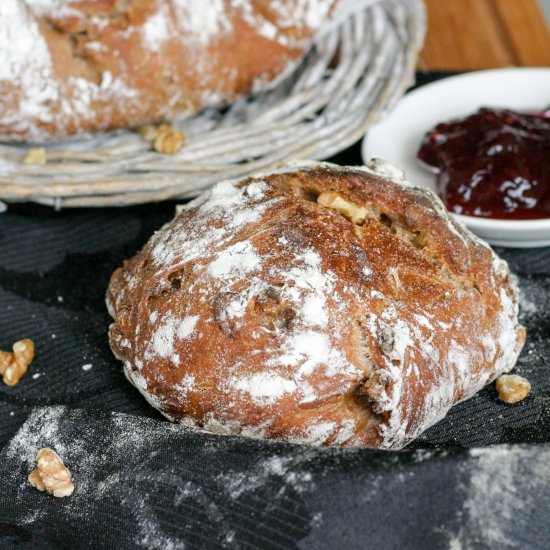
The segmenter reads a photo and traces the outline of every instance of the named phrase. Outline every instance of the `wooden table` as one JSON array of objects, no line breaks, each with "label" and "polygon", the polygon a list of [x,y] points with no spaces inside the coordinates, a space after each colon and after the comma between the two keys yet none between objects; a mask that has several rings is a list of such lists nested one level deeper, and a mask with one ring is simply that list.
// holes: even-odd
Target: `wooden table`
[{"label": "wooden table", "polygon": [[425,45],[419,60],[419,70],[469,70],[509,66],[550,66],[550,31],[536,0],[425,0],[428,17],[428,32]]}]

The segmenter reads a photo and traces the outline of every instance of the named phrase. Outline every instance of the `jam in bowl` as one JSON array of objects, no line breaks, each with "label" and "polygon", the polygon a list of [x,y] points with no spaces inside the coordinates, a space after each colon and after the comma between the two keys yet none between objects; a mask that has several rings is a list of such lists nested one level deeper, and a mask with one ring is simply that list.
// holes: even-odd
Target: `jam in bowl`
[{"label": "jam in bowl", "polygon": [[426,166],[437,173],[437,191],[450,211],[457,214],[492,218],[522,220],[550,218],[550,110],[539,113],[521,113],[506,109],[481,108],[477,113],[462,119],[439,124],[426,134],[417,155],[419,160]]}]

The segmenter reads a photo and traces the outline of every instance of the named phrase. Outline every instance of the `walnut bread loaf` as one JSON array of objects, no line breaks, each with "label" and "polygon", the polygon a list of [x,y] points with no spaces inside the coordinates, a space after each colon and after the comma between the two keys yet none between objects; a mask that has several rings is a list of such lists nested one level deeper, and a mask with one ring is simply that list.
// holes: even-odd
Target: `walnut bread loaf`
[{"label": "walnut bread loaf", "polygon": [[126,376],[152,404],[172,420],[193,424],[210,431],[332,446],[370,446],[390,449],[401,448],[444,416],[452,405],[470,397],[501,374],[512,369],[525,341],[525,329],[518,324],[517,290],[506,263],[449,215],[431,191],[410,185],[396,167],[376,160],[366,168],[346,168],[325,164],[313,164],[247,179],[236,186],[226,181],[180,209],[176,217],[153,236],[144,248],[112,275],[107,294],[108,308],[115,321],[109,330],[112,352],[123,362]]},{"label": "walnut bread loaf", "polygon": [[189,115],[205,107],[224,105],[238,98],[263,89],[293,66],[308,49],[314,36],[331,18],[343,0],[167,0],[0,0],[0,140],[45,141],[80,134],[140,125]]}]

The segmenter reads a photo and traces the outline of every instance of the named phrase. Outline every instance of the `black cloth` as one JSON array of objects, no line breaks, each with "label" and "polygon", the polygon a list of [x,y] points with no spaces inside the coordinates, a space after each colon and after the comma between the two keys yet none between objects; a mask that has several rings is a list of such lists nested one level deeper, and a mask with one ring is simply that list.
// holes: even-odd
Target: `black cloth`
[{"label": "black cloth", "polygon": [[[327,450],[209,435],[169,423],[127,382],[107,343],[108,317],[103,298],[111,272],[145,243],[154,230],[173,217],[175,202],[116,209],[54,210],[30,204],[13,205],[0,216],[0,348],[8,350],[13,342],[26,336],[36,342],[36,359],[20,384],[14,387],[0,386],[0,548],[49,548],[401,548],[498,548],[550,549],[550,248],[526,250],[497,249],[518,276],[522,294],[521,317],[530,334],[515,371],[531,380],[533,391],[524,402],[511,406],[499,402],[493,385],[451,410],[447,417],[422,435],[404,452],[388,453],[365,450]],[[73,471],[77,491],[70,498],[58,500],[40,493],[25,483],[38,447],[55,447]],[[343,164],[361,164],[358,143],[331,160]],[[418,75],[420,85],[443,75]]]}]

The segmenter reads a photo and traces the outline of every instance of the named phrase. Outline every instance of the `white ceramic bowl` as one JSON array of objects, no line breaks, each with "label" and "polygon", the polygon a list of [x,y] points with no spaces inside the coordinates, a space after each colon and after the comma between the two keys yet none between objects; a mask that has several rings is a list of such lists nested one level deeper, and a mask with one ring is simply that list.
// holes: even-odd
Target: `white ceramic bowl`
[{"label": "white ceramic bowl", "polygon": [[[550,68],[512,68],[474,72],[447,78],[422,87],[406,95],[390,115],[370,130],[363,141],[362,152],[364,162],[375,156],[388,160],[404,169],[410,182],[435,189],[435,176],[416,161],[416,154],[425,133],[439,123],[471,114],[481,107],[505,107],[517,110],[542,110],[550,105]],[[478,235],[493,244],[503,246],[519,248],[550,246],[550,218],[520,221],[494,219],[457,215],[456,217]]]}]

